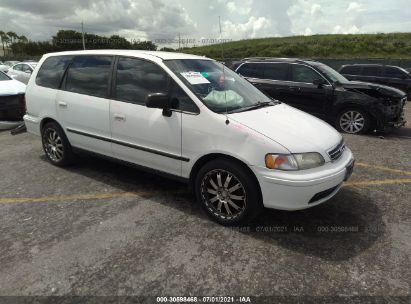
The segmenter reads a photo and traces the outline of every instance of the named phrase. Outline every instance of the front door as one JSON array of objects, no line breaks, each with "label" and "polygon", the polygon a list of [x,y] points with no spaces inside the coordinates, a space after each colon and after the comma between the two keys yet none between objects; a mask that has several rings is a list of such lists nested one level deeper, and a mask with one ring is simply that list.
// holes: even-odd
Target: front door
[{"label": "front door", "polygon": [[[319,73],[310,67],[299,64],[292,64],[292,81],[289,87],[289,97],[291,105],[304,111],[320,117],[324,116],[326,106],[332,96],[333,88]],[[313,82],[322,78],[326,83],[321,85],[314,84]]]},{"label": "front door", "polygon": [[146,108],[145,101],[149,93],[169,93],[171,82],[170,77],[161,67],[154,63],[143,59],[119,57],[115,73],[115,84],[113,88],[113,98],[110,103],[110,120],[113,144],[113,153],[117,158],[175,175],[181,176],[181,140],[182,112],[172,112],[170,117],[164,115],[161,109]]}]

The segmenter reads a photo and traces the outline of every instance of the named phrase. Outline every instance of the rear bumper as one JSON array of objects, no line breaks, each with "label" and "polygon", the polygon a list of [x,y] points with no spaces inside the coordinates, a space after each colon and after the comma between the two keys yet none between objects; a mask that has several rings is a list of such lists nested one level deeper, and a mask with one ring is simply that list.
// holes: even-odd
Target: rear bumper
[{"label": "rear bumper", "polygon": [[328,163],[321,167],[304,171],[290,172],[278,171],[260,167],[254,167],[253,169],[259,181],[262,193],[264,206],[268,208],[287,210],[297,210],[306,209],[320,204],[332,198],[340,189],[346,179],[350,173],[350,165],[353,164],[353,156],[348,147],[339,160],[334,162]]},{"label": "rear bumper", "polygon": [[27,130],[27,132],[40,136],[41,132],[40,131],[40,123],[41,119],[37,117],[27,114],[23,116],[23,117]]}]

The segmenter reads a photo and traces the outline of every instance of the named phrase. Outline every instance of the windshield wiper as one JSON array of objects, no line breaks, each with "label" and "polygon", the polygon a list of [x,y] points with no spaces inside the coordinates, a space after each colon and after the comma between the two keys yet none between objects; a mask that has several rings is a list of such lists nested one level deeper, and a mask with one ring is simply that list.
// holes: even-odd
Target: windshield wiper
[{"label": "windshield wiper", "polygon": [[250,106],[244,107],[241,108],[237,110],[231,111],[231,113],[237,113],[242,112],[249,111],[257,109],[262,108],[269,106],[273,106],[279,103],[280,102],[274,101],[268,101],[266,102],[257,102],[257,103]]}]

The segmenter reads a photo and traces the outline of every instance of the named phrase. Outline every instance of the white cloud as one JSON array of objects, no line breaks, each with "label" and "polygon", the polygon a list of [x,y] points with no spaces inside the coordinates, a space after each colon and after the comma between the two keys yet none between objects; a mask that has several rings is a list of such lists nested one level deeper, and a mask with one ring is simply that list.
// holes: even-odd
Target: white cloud
[{"label": "white cloud", "polygon": [[291,31],[295,34],[305,35],[316,34],[336,33],[349,34],[358,33],[362,31],[363,20],[363,16],[366,11],[363,6],[363,5],[357,2],[350,2],[347,7],[347,4],[340,1],[336,1],[332,2],[324,0],[296,0],[292,6],[291,5],[287,12],[291,22]]},{"label": "white cloud", "polygon": [[347,13],[355,13],[362,12],[364,10],[362,4],[360,4],[357,2],[351,2],[350,4],[349,2],[348,8],[346,10]]},{"label": "white cloud", "polygon": [[271,21],[264,17],[250,17],[247,22],[243,23],[234,23],[230,21],[225,21],[223,24],[223,37],[221,38],[234,40],[241,39],[252,38],[273,36],[271,29]]},{"label": "white cloud", "polygon": [[246,15],[250,14],[252,8],[253,2],[253,0],[245,0],[241,1],[235,0],[236,1],[231,1],[227,2],[226,6],[229,12],[232,13],[236,13],[242,15]]}]

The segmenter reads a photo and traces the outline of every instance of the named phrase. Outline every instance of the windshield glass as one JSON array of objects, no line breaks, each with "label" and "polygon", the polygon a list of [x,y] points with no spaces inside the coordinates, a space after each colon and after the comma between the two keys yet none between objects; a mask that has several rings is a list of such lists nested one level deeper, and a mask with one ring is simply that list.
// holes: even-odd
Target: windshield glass
[{"label": "windshield glass", "polygon": [[220,113],[240,110],[244,108],[248,108],[263,103],[270,102],[271,100],[247,81],[236,73],[225,67],[223,73],[223,65],[214,61],[197,59],[186,59],[182,60],[166,60],[164,62],[187,86],[194,94],[199,97],[206,106],[215,112]]},{"label": "windshield glass", "polygon": [[342,83],[346,83],[350,81],[347,79],[342,75],[330,67],[326,65],[322,64],[316,64],[316,66],[330,81],[334,83],[337,82]]},{"label": "windshield glass", "polygon": [[2,72],[0,72],[0,81],[12,80],[7,76],[7,75]]}]

